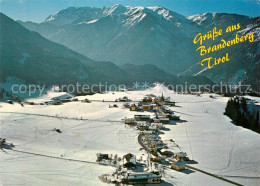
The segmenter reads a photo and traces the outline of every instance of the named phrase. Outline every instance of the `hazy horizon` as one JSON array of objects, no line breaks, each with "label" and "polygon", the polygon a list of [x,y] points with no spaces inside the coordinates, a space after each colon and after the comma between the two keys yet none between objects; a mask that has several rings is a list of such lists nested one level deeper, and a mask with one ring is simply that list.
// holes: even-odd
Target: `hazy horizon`
[{"label": "hazy horizon", "polygon": [[78,0],[77,1],[71,0],[29,0],[0,0],[0,11],[15,20],[30,21],[37,22],[41,22],[45,20],[49,15],[52,15],[61,10],[70,7],[85,7],[85,6],[101,8],[102,6],[108,7],[112,6],[116,4],[121,4],[125,6],[142,6],[146,7],[153,6],[162,6],[185,16],[187,16],[209,12],[226,13],[230,13],[244,15],[252,17],[256,17],[260,15],[260,0],[198,0],[194,1],[188,0],[184,0],[180,2],[177,0],[148,0],[144,1],[132,0]]}]

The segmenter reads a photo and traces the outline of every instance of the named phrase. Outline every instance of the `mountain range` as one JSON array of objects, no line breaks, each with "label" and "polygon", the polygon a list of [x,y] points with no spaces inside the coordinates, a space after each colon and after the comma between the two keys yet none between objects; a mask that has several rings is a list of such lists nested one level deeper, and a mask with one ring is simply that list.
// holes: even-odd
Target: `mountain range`
[{"label": "mountain range", "polygon": [[[58,53],[60,58],[72,58],[78,62],[68,62],[68,64],[75,65],[74,79],[79,80],[83,77],[87,77],[91,80],[104,80],[108,78],[112,81],[125,81],[129,82],[137,78],[141,78],[149,68],[157,73],[149,72],[154,76],[145,79],[174,79],[175,82],[181,82],[183,76],[196,78],[198,76],[205,76],[209,78],[214,82],[236,83],[240,82],[249,83],[256,87],[260,79],[258,74],[260,66],[259,53],[260,47],[259,42],[260,38],[259,31],[260,17],[253,18],[241,15],[220,13],[208,13],[186,17],[163,7],[132,7],[117,4],[109,8],[74,7],[70,7],[47,17],[42,23],[16,21],[21,25],[26,28],[28,33],[35,35],[48,43],[45,47],[49,44],[53,46],[60,48]],[[238,24],[242,25],[240,29],[222,37],[227,40],[231,39],[237,34],[242,35],[250,32],[254,33],[254,43],[243,43],[215,53],[212,53],[211,57],[219,57],[228,51],[231,57],[230,62],[215,67],[209,70],[201,66],[199,62],[203,59],[196,51],[197,46],[193,44],[193,39],[198,32],[205,33],[215,27],[224,29],[228,26]],[[10,39],[5,40],[10,46],[9,41],[13,40],[13,44],[21,39],[18,32],[6,32]],[[29,60],[29,58],[26,51],[20,52],[19,58]],[[60,65],[53,71],[59,74]],[[217,41],[208,41],[206,45],[211,45]],[[100,70],[99,76],[92,72],[96,70]],[[44,57],[45,61],[49,61],[44,65],[50,65],[49,59]],[[77,70],[78,64],[85,66]],[[38,39],[34,39],[33,42],[38,44]],[[109,73],[113,69],[114,74]],[[1,40],[3,34],[1,29]],[[63,63],[62,68],[66,68]],[[67,70],[62,70],[66,74]],[[39,32],[38,36],[35,32]],[[73,76],[72,72],[69,76]],[[1,21],[1,28],[3,28]]]},{"label": "mountain range", "polygon": [[[23,22],[19,21],[24,27],[37,32],[48,39],[66,46],[73,50],[89,57],[95,60],[108,60],[118,65],[129,64],[141,65],[148,64],[154,65],[167,72],[176,75],[206,76],[210,78],[215,82],[235,83],[248,81],[253,84],[259,80],[254,72],[259,68],[259,21],[259,17],[253,18],[241,15],[221,13],[208,13],[186,17],[163,7],[132,7],[117,4],[109,8],[71,7],[60,11],[55,14],[48,17],[41,23]],[[193,39],[197,33],[205,33],[215,27],[224,29],[228,26],[239,24],[239,22],[241,26],[240,30],[235,31],[222,37],[228,40],[232,39],[238,32],[239,35],[254,32],[254,42],[238,44],[237,46],[224,49],[220,52],[212,53],[212,57],[220,57],[227,52],[230,53],[232,60],[224,65],[219,66],[209,70],[201,66],[199,62],[203,59],[196,51],[197,46],[193,44]],[[219,40],[206,42],[208,46],[212,45]]]},{"label": "mountain range", "polygon": [[[174,83],[180,83],[180,79],[172,74],[167,73],[155,66],[151,65],[139,65],[127,64],[118,66],[111,62],[105,61],[95,61],[60,44],[48,40],[36,32],[28,30],[4,14],[0,13],[0,34],[0,82],[4,82],[9,76],[23,80],[28,83],[33,83],[49,85],[56,84],[72,84],[79,83],[96,84],[100,83],[133,85],[133,82],[137,81],[140,83],[148,82],[147,83],[159,82]],[[193,78],[187,78],[192,83],[199,83]],[[207,82],[212,83],[209,79],[205,78],[203,79]]]}]

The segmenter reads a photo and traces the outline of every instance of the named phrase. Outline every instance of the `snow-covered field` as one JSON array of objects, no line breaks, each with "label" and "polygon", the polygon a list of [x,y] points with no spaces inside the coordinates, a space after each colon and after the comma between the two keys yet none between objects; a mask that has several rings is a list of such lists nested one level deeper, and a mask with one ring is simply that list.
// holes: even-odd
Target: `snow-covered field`
[{"label": "snow-covered field", "polygon": [[[78,162],[33,155],[9,150],[0,151],[0,184],[6,185],[104,185],[97,177],[101,175],[114,172],[115,167],[94,164],[98,152],[122,155],[131,152],[139,157],[146,152],[140,149],[137,139],[138,131],[126,127],[120,120],[126,117],[131,117],[137,112],[131,112],[127,109],[121,109],[122,103],[117,103],[120,108],[108,108],[115,103],[103,102],[82,103],[78,102],[71,102],[60,105],[26,105],[22,108],[18,103],[13,105],[1,102],[0,107],[0,138],[6,138],[8,142],[14,143],[16,150],[31,152],[70,159],[82,160],[87,162]],[[117,98],[127,96],[133,100],[139,100],[145,95],[151,93],[158,95],[164,94],[177,102],[177,107],[172,108],[176,114],[181,116],[182,121],[166,127],[170,129],[160,136],[171,147],[169,140],[173,139],[186,154],[191,158],[199,163],[193,166],[244,185],[260,185],[260,135],[249,130],[233,125],[228,117],[223,115],[224,109],[228,99],[215,95],[215,100],[205,94],[200,97],[192,95],[182,95],[176,94],[158,84],[156,87],[143,91],[115,92],[116,93],[97,94],[90,96],[79,96],[79,101],[83,99],[113,101]],[[199,172],[182,173],[171,170],[166,170],[163,179],[166,185],[228,185],[230,184]],[[56,96],[62,96],[48,91],[48,94],[38,98],[33,98],[27,101],[46,101]],[[79,119],[60,119],[43,115],[60,116]],[[53,128],[59,128],[63,133],[57,133]],[[15,112],[13,113],[2,113],[4,112]],[[81,118],[90,120],[79,120]],[[31,114],[41,114],[42,116]],[[143,114],[152,114],[148,112]]]}]

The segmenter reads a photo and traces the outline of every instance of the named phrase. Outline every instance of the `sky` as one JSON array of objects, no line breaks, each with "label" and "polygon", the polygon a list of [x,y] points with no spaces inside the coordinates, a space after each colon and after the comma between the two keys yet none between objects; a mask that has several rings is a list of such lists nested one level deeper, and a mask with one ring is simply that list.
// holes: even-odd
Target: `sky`
[{"label": "sky", "polygon": [[44,21],[46,17],[54,14],[60,10],[73,6],[76,7],[88,6],[93,7],[108,7],[117,4],[127,5],[134,6],[162,6],[185,16],[199,14],[207,12],[230,13],[245,15],[253,17],[260,16],[260,0],[0,0],[0,11],[15,20],[30,21],[36,22],[40,22]]}]

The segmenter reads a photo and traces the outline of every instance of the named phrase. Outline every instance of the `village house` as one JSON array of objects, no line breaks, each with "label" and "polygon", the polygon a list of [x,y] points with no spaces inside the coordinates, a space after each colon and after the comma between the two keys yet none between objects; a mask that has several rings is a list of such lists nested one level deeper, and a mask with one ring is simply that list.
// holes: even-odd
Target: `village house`
[{"label": "village house", "polygon": [[151,125],[149,126],[155,127],[160,130],[164,128],[164,125],[161,123],[151,123]]},{"label": "village house", "polygon": [[152,119],[153,123],[160,123],[160,119],[158,118],[154,118]]},{"label": "village house", "polygon": [[141,172],[127,173],[126,177],[123,180],[122,178],[122,183],[125,184],[145,184],[160,183],[161,181],[162,176],[160,172],[154,171],[152,172]]},{"label": "village house", "polygon": [[129,103],[124,103],[123,106],[123,108],[130,108],[130,107]]},{"label": "village house", "polygon": [[150,115],[134,115],[135,120],[138,121],[150,121]]},{"label": "village house", "polygon": [[130,102],[131,101],[128,97],[124,96],[123,98],[119,98],[114,101],[118,102]]},{"label": "village house", "polygon": [[152,98],[148,96],[147,96],[143,98],[142,103],[152,103]]},{"label": "village house", "polygon": [[113,106],[109,105],[109,108],[118,108],[118,105],[116,104],[112,105]]},{"label": "village house", "polygon": [[168,156],[166,157],[171,157],[174,153],[173,152],[166,149],[161,149],[160,151],[161,155]]},{"label": "village house", "polygon": [[162,116],[164,118],[169,118],[170,119],[172,115],[168,113],[162,113],[161,117]]},{"label": "village house", "polygon": [[109,160],[109,155],[107,154],[98,153],[97,156],[97,161],[108,160]]},{"label": "village house", "polygon": [[172,114],[170,118],[172,120],[180,120],[180,116],[175,116],[177,115]]},{"label": "village house", "polygon": [[162,144],[158,144],[156,145],[155,145],[152,149],[157,151],[163,149],[165,146]]},{"label": "village house", "polygon": [[160,117],[159,120],[159,122],[165,124],[169,124],[170,119],[168,118],[164,118]]},{"label": "village house", "polygon": [[163,108],[163,104],[162,103],[158,103],[157,105],[156,103],[156,109],[159,110]]},{"label": "village house", "polygon": [[177,154],[176,152],[175,158],[178,160],[188,160],[187,153],[185,152],[178,152]]},{"label": "village house", "polygon": [[148,97],[155,98],[157,96],[153,94],[147,94],[146,96]]},{"label": "village house", "polygon": [[7,100],[7,103],[12,104],[13,104],[13,101],[11,100]]},{"label": "village house", "polygon": [[[150,160],[154,162],[158,162],[161,163],[164,159],[162,156],[155,156],[151,154],[151,156]],[[161,153],[159,153],[157,152],[157,155]]]},{"label": "village house", "polygon": [[157,132],[157,127],[155,126],[148,126],[148,130],[147,128],[148,131]]},{"label": "village house", "polygon": [[82,103],[91,103],[91,101],[90,100],[86,98],[87,99],[82,100]]},{"label": "village house", "polygon": [[52,100],[52,105],[61,105],[63,103],[59,100],[54,100],[53,102]]},{"label": "village house", "polygon": [[149,141],[156,140],[160,140],[160,137],[157,135],[145,135],[144,137],[144,141]]},{"label": "village house", "polygon": [[170,109],[163,109],[163,111],[164,113],[173,114],[173,111]]},{"label": "village house", "polygon": [[62,99],[61,102],[64,103],[71,102],[71,99]]},{"label": "village house", "polygon": [[142,105],[142,110],[146,111],[150,111],[152,108],[153,107],[149,104],[150,105]]},{"label": "village house", "polygon": [[173,169],[177,171],[181,171],[185,169],[186,163],[185,161],[174,161],[172,162],[171,163],[171,169]]},{"label": "village house", "polygon": [[146,136],[146,135],[150,135],[155,134],[151,131],[145,131],[147,130],[143,131],[142,130],[142,134]]},{"label": "village house", "polygon": [[126,168],[136,168],[136,156],[130,153],[129,153],[123,156],[123,167]]},{"label": "village house", "polygon": [[163,145],[163,142],[160,140],[152,140],[150,141],[149,142],[149,147],[151,148],[155,148],[156,145]]},{"label": "village house", "polygon": [[165,102],[165,105],[171,106],[175,106],[175,102],[167,101],[169,102]]},{"label": "village house", "polygon": [[137,121],[136,124],[137,124],[137,128],[142,131],[147,130],[149,125],[146,121]]},{"label": "village house", "polygon": [[135,119],[133,118],[126,118],[124,119],[125,123],[126,124],[131,125],[135,125],[136,123]]},{"label": "village house", "polygon": [[138,106],[137,106],[134,104],[133,103],[130,107],[130,111],[138,111]]}]

